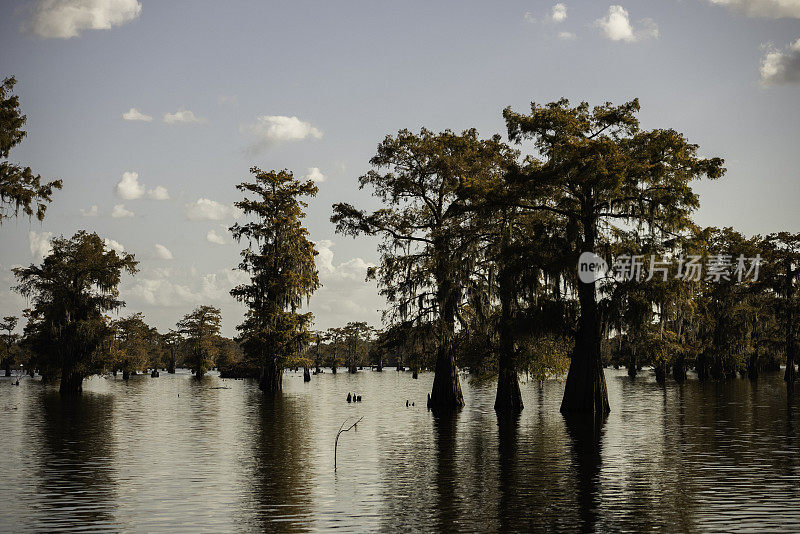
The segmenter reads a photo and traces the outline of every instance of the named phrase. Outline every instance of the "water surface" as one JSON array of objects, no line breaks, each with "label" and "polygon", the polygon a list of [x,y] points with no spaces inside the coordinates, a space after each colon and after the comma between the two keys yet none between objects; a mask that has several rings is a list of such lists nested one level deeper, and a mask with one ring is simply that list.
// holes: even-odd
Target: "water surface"
[{"label": "water surface", "polygon": [[[612,413],[600,429],[566,424],[558,411],[564,384],[556,381],[523,384],[525,409],[519,418],[498,418],[493,409],[494,385],[473,386],[462,376],[466,407],[457,417],[434,417],[424,407],[433,376],[423,372],[416,381],[406,372],[321,373],[305,384],[300,373],[286,373],[282,397],[266,400],[252,381],[223,380],[211,375],[199,383],[188,373],[135,376],[127,383],[109,376],[90,378],[80,399],[62,400],[54,388],[25,378],[18,388],[5,378],[0,382],[0,531],[28,532],[61,529],[123,532],[276,531],[302,532],[335,529],[345,532],[386,531],[633,531],[800,530],[799,390],[788,400],[785,386],[778,373],[750,380],[658,385],[646,374],[631,381],[623,371],[606,370]],[[358,426],[340,437],[337,470],[333,465],[333,440],[342,422],[364,416]],[[347,404],[347,392],[362,394],[362,403]]]}]

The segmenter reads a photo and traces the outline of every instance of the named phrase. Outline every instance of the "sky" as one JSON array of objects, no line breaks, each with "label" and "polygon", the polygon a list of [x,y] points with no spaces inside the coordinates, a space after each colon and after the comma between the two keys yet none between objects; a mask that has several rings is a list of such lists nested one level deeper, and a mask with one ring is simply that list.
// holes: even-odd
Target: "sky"
[{"label": "sky", "polygon": [[52,236],[70,236],[80,229],[95,231],[112,247],[135,254],[141,272],[124,278],[119,290],[127,305],[120,314],[143,312],[148,322],[165,332],[196,305],[211,304],[223,309],[223,334],[232,336],[244,310],[227,292],[246,278],[235,269],[241,248],[226,229],[242,216],[232,205],[239,197],[234,185],[249,179],[249,168],[287,169],[316,181],[320,191],[307,208],[307,226],[319,252],[317,263],[322,285],[307,305],[320,329],[360,320],[379,326],[383,301],[374,282],[365,282],[366,268],[378,261],[376,238],[337,236],[329,219],[333,202],[349,202],[366,209],[378,207],[368,190],[358,190],[358,177],[370,169],[368,162],[382,138],[401,129],[463,130],[475,126],[482,135],[505,134],[501,113],[506,106],[522,111],[563,97],[592,104],[640,99],[642,128],[675,128],[700,147],[701,155],[724,157],[728,171],[722,180],[696,183],[702,205],[695,218],[700,225],[732,226],[746,234],[800,230],[800,0],[630,0],[625,2],[453,1],[226,2],[122,0],[43,0],[0,2],[0,78],[15,75],[28,135],[10,154],[10,161],[30,166],[46,180],[63,179],[43,223],[20,217],[0,225],[0,315],[20,315],[27,301],[11,291],[13,267],[40,261]]}]

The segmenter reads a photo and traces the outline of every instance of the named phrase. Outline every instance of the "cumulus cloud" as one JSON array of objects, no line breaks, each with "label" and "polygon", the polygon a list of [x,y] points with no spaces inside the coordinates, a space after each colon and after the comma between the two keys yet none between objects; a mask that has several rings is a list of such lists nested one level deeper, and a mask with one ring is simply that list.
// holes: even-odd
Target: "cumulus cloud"
[{"label": "cumulus cloud", "polygon": [[[567,6],[563,3],[557,3],[551,7],[550,11],[546,16],[542,18],[542,22],[548,23],[546,22],[561,23],[567,19]],[[538,22],[538,20],[531,11],[527,11],[524,15],[525,22],[533,24]]]},{"label": "cumulus cloud", "polygon": [[800,38],[793,43],[783,49],[778,49],[773,46],[766,46],[765,54],[761,61],[760,70],[761,83],[766,86],[794,84],[800,83]]},{"label": "cumulus cloud", "polygon": [[168,268],[164,269],[152,269],[137,276],[131,284],[123,286],[120,291],[124,300],[140,304],[175,307],[182,307],[212,302],[224,302],[230,300],[229,293],[230,289],[249,280],[247,273],[226,269],[200,276],[193,272],[188,272],[184,269]]},{"label": "cumulus cloud", "polygon": [[38,262],[48,255],[52,252],[52,246],[50,242],[53,236],[52,232],[41,232],[29,231],[29,245],[32,258]]},{"label": "cumulus cloud", "polygon": [[157,186],[152,189],[146,190],[145,185],[139,182],[139,173],[127,171],[123,173],[122,177],[116,186],[116,192],[119,197],[126,200],[132,200],[141,198],[146,194],[148,198],[158,200],[168,200],[170,197],[166,188],[162,186]]},{"label": "cumulus cloud", "polygon": [[117,241],[109,238],[104,238],[104,244],[105,248],[109,250],[113,250],[120,254],[124,253],[125,249],[124,246]]},{"label": "cumulus cloud", "polygon": [[565,3],[557,3],[552,7],[551,12],[551,20],[556,23],[563,22],[567,17],[567,9]]},{"label": "cumulus cloud", "polygon": [[312,124],[301,120],[295,116],[268,116],[264,115],[258,117],[255,123],[240,127],[241,132],[247,134],[254,140],[247,150],[251,154],[260,153],[277,143],[293,141],[299,141],[309,138],[319,139],[323,136],[323,132]]},{"label": "cumulus cloud", "polygon": [[576,34],[571,32],[561,32],[558,34],[558,38],[564,40],[572,40],[576,39]]},{"label": "cumulus cloud", "polygon": [[210,199],[204,198],[200,198],[194,202],[188,205],[186,210],[186,214],[189,219],[194,221],[213,220],[223,220],[229,218],[239,218],[241,215],[241,210],[231,205],[226,205]]},{"label": "cumulus cloud", "polygon": [[122,177],[116,186],[116,192],[119,197],[123,199],[129,200],[141,198],[145,193],[145,186],[139,183],[138,180],[139,176],[137,172],[132,172],[128,171],[123,173]]},{"label": "cumulus cloud", "polygon": [[709,0],[712,4],[724,6],[751,17],[778,18],[800,18],[800,0]]},{"label": "cumulus cloud", "polygon": [[206,235],[206,239],[208,242],[220,245],[224,245],[225,241],[223,237],[217,233],[214,229],[208,231]]},{"label": "cumulus cloud", "polygon": [[155,246],[155,253],[157,258],[165,260],[173,260],[173,255],[170,250],[166,247],[160,244],[156,243]]},{"label": "cumulus cloud", "polygon": [[324,182],[327,178],[320,170],[318,167],[312,167],[308,169],[307,173],[303,178],[307,180],[311,180],[314,182],[319,183]]},{"label": "cumulus cloud", "polygon": [[201,123],[206,122],[206,119],[196,116],[192,111],[181,108],[174,113],[166,113],[163,117],[163,122],[169,124],[192,123]]},{"label": "cumulus cloud", "polygon": [[642,19],[639,23],[639,27],[635,28],[631,24],[628,11],[621,6],[617,5],[610,5],[608,15],[595,21],[595,25],[599,27],[603,36],[613,41],[617,41],[634,42],[650,38],[659,38],[659,30],[657,24],[650,19]]},{"label": "cumulus cloud", "polygon": [[94,217],[98,216],[98,206],[93,204],[90,208],[86,209],[81,208],[80,211],[81,215],[85,217]]},{"label": "cumulus cloud", "polygon": [[377,310],[384,307],[385,303],[378,293],[375,283],[365,281],[367,269],[373,265],[358,257],[339,262],[335,258],[333,241],[327,240],[315,241],[315,247],[318,252],[316,263],[322,287],[311,297],[310,308],[315,314],[315,322],[318,327],[334,326],[341,323],[343,313],[357,320],[364,320],[376,325],[380,325],[380,314]]},{"label": "cumulus cloud", "polygon": [[135,216],[134,212],[129,210],[124,207],[124,204],[116,204],[113,209],[111,215],[114,218],[127,218]]},{"label": "cumulus cloud", "polygon": [[166,188],[162,186],[156,186],[156,187],[147,191],[148,198],[156,200],[168,200],[170,197],[168,192]]},{"label": "cumulus cloud", "polygon": [[128,23],[139,17],[142,9],[141,3],[136,0],[39,0],[34,6],[31,18],[23,24],[23,28],[28,30],[43,38],[61,38],[66,39],[79,36],[83,30],[89,30],[108,29]]},{"label": "cumulus cloud", "polygon": [[149,122],[153,120],[153,117],[142,113],[135,108],[131,108],[130,110],[122,115],[123,120],[130,121],[140,121]]}]

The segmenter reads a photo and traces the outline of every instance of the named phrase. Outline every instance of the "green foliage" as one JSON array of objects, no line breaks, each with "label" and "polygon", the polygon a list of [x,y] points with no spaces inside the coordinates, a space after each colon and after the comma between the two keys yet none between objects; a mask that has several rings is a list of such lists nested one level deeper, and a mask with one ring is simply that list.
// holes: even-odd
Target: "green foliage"
[{"label": "green foliage", "polygon": [[221,310],[213,306],[203,305],[196,308],[190,313],[184,316],[177,324],[178,332],[184,336],[186,347],[186,358],[185,363],[194,371],[196,378],[201,379],[207,371],[215,366],[215,361],[219,352],[219,341],[221,322]]},{"label": "green foliage", "polygon": [[18,145],[27,134],[22,128],[26,121],[26,116],[21,114],[19,107],[19,98],[12,93],[16,81],[14,76],[3,80],[0,86],[0,222],[18,214],[20,210],[29,217],[35,216],[40,221],[44,219],[48,203],[50,202],[53,191],[62,187],[62,180],[57,180],[43,184],[40,175],[34,174],[30,167],[23,167],[8,161],[11,149]]},{"label": "green foliage", "polygon": [[91,374],[102,372],[108,364],[107,355],[100,350],[103,344],[109,341],[114,331],[104,313],[121,308],[125,304],[118,296],[118,287],[123,273],[135,274],[137,263],[132,254],[106,250],[102,239],[95,233],[80,231],[70,238],[59,237],[52,240],[52,253],[45,258],[41,265],[15,268],[13,272],[18,282],[14,289],[31,300],[32,304],[25,330],[25,344],[32,352],[37,366],[44,375],[62,377],[61,392],[79,392],[82,378]]},{"label": "green foliage", "polygon": [[262,389],[280,390],[280,374],[290,357],[298,353],[311,340],[308,330],[313,314],[297,312],[303,302],[320,286],[314,259],[317,253],[302,222],[307,204],[301,198],[315,196],[317,188],[312,181],[300,182],[288,170],[264,172],[253,166],[254,182],[243,182],[236,187],[248,196],[235,204],[250,221],[243,224],[236,223],[230,230],[237,241],[247,240],[247,247],[243,250],[239,269],[250,275],[250,282],[236,287],[230,294],[248,307],[244,322],[237,327],[240,333],[240,342],[247,358],[260,364],[263,370]]}]

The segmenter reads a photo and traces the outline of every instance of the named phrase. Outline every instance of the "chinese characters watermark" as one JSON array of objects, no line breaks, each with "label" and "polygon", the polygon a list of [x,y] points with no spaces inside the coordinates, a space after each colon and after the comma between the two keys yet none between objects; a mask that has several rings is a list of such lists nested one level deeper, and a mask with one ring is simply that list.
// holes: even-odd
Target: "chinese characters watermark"
[{"label": "chinese characters watermark", "polygon": [[741,254],[737,257],[725,254],[719,254],[706,256],[692,255],[671,257],[652,255],[621,255],[616,257],[610,269],[605,261],[594,253],[585,252],[580,255],[578,266],[579,279],[586,284],[604,278],[612,278],[617,281],[645,281],[658,280],[666,282],[671,279],[686,281],[704,281],[717,283],[725,281],[757,281],[762,260],[760,253],[753,257],[747,257]]}]

